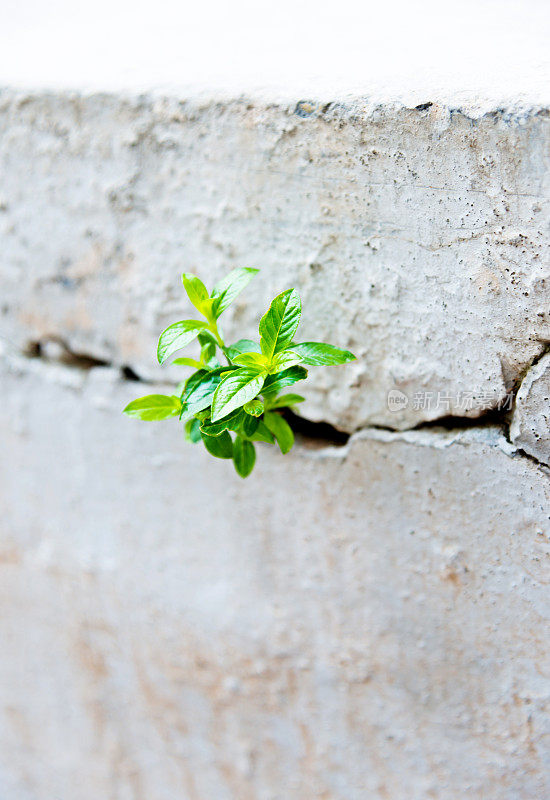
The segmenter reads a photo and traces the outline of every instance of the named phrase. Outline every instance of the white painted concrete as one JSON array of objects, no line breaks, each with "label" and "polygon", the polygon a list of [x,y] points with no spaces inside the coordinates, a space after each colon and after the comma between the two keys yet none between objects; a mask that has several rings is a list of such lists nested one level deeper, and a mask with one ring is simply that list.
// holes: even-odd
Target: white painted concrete
[{"label": "white painted concrete", "polygon": [[467,108],[470,114],[509,104],[537,105],[550,103],[550,15],[547,0],[463,0],[446,4],[435,0],[394,0],[390,3],[349,0],[279,0],[277,4],[214,0],[202,4],[168,0],[158,0],[154,5],[144,0],[98,0],[94,3],[54,0],[47,4],[36,0],[3,3],[0,31],[0,84],[27,87],[149,91],[154,88],[176,88],[187,96],[203,89],[237,96],[243,92],[294,100],[295,94],[316,97],[325,102],[353,94],[385,103],[399,101],[410,107],[428,101]]}]

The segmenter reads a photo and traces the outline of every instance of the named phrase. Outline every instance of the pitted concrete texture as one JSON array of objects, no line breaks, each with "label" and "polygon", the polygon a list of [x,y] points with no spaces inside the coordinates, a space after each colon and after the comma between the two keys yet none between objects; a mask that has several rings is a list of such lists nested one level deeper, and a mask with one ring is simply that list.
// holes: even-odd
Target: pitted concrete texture
[{"label": "pitted concrete texture", "polygon": [[141,423],[121,417],[120,408],[142,388],[109,369],[79,370],[28,359],[7,358],[2,367],[0,512],[1,520],[0,797],[12,800],[127,798],[154,800],[295,800],[436,799],[542,800],[549,796],[548,655],[544,632],[549,614],[547,556],[550,490],[547,472],[508,443],[498,428],[430,429],[400,433],[368,430],[352,436],[346,447],[312,450],[303,442],[287,457],[260,446],[257,471],[243,483],[230,466],[183,442],[179,423]]},{"label": "pitted concrete texture", "polygon": [[[0,91],[0,318],[2,399],[0,469],[0,800],[366,800],[545,800],[550,795],[548,615],[549,460],[550,222],[550,116],[545,106],[487,108],[474,116],[440,103],[404,104],[308,97],[275,102],[256,96],[236,98]],[[185,443],[178,422],[139,423],[120,414],[129,399],[173,386],[186,371],[153,364],[157,335],[170,322],[194,315],[181,288],[180,272],[195,271],[210,285],[235,265],[263,269],[222,319],[227,341],[253,334],[273,294],[296,285],[305,304],[300,340],[320,339],[355,351],[358,361],[340,368],[310,370],[303,415],[353,433],[345,447],[317,447],[302,438],[286,457],[259,445],[257,470],[243,483],[229,464]],[[412,428],[420,423],[454,416],[459,426]],[[474,419],[500,407],[502,427]],[[121,379],[124,364],[145,381]]]},{"label": "pitted concrete texture", "polygon": [[515,407],[510,432],[512,442],[540,462],[550,466],[550,354],[545,354],[527,373],[516,395]]},{"label": "pitted concrete texture", "polygon": [[[178,277],[183,270],[195,271],[210,284],[235,265],[261,267],[262,273],[223,320],[229,341],[252,332],[273,295],[292,285],[300,290],[305,308],[300,338],[325,340],[357,352],[359,361],[343,368],[313,370],[303,414],[350,431],[374,424],[403,429],[448,415],[475,417],[506,402],[507,394],[550,339],[549,227],[550,219],[550,119],[544,107],[512,113],[501,109],[471,118],[451,107],[425,104],[415,109],[350,100],[347,104],[304,98],[278,104],[260,100],[182,100],[142,95],[3,92],[0,96],[0,210],[2,289],[1,334],[18,347],[46,337],[60,337],[74,350],[133,367],[141,376],[159,377],[153,362],[157,336],[166,324],[191,315]],[[176,382],[179,373],[171,367],[164,374]],[[388,392],[402,393],[388,406]]]}]

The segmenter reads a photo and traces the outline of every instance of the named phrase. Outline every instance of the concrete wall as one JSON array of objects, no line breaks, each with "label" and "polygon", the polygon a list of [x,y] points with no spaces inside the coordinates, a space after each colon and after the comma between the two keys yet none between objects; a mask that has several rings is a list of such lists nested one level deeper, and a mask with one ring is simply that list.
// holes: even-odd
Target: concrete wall
[{"label": "concrete wall", "polygon": [[[529,800],[548,797],[548,743],[547,550],[550,506],[548,404],[550,392],[549,117],[545,109],[489,113],[475,119],[443,106],[420,108],[298,101],[289,105],[243,100],[217,101],[107,95],[5,93],[0,94],[0,182],[2,383],[0,513],[1,524],[0,797],[15,800],[238,799]],[[352,436],[343,448],[303,438],[286,458],[261,447],[255,475],[243,483],[230,467],[185,444],[178,423],[138,424],[119,415],[126,401],[153,389],[120,376],[125,364],[150,382],[178,380],[177,368],[160,371],[153,364],[155,338],[164,325],[188,314],[178,273],[194,269],[209,282],[237,264],[263,268],[223,323],[230,339],[252,331],[273,293],[296,284],[304,303],[303,338],[322,338],[358,352],[358,363],[313,374],[303,415],[332,423]],[[99,368],[70,352],[108,362]]]}]

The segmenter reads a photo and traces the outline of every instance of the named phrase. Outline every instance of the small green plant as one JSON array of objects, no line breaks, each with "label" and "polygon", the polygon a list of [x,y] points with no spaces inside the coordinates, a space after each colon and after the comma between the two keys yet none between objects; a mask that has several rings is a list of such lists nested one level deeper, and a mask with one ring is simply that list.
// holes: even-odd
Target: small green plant
[{"label": "small green plant", "polygon": [[[148,421],[177,417],[185,423],[185,436],[192,444],[202,441],[209,453],[218,458],[232,459],[237,473],[244,478],[253,470],[256,456],[254,442],[278,443],[282,453],[288,453],[294,442],[293,431],[280,412],[304,401],[303,397],[295,393],[280,394],[283,390],[306,378],[308,373],[304,366],[338,365],[356,359],[352,353],[324,343],[312,342],[297,343],[293,341],[301,317],[301,301],[295,289],[288,289],[275,298],[259,323],[260,342],[243,338],[231,345],[225,345],[217,320],[259,270],[250,268],[241,268],[233,271],[217,284],[210,295],[200,279],[186,272],[181,278],[190,301],[206,320],[185,320],[173,323],[160,335],[157,351],[158,361],[162,365],[175,353],[197,338],[200,345],[200,359],[176,358],[172,363],[193,368],[193,373],[177,387],[177,395],[152,394],[132,401],[124,410],[126,415]],[[222,365],[218,359],[218,347],[228,364]]]}]

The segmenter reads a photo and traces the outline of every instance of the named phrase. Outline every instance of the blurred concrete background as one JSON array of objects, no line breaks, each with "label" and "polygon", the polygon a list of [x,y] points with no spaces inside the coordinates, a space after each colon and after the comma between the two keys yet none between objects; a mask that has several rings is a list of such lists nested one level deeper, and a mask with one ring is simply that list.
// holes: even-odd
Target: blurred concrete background
[{"label": "blurred concrete background", "polygon": [[[433,3],[286,7],[144,5],[93,6],[11,4],[0,34],[0,372],[4,409],[0,419],[0,798],[8,800],[299,800],[545,799],[549,794],[548,572],[550,427],[550,207],[549,14],[545,3],[467,3],[448,11]],[[259,447],[257,469],[248,481],[184,441],[178,422],[139,424],[120,415],[129,399],[177,383],[180,371],[154,367],[155,339],[166,324],[189,314],[179,275],[194,270],[210,284],[235,265],[263,270],[223,320],[229,339],[252,333],[273,294],[295,284],[304,300],[303,338],[325,339],[359,354],[347,367],[312,371],[302,415],[346,433],[338,447],[324,428],[312,426],[287,457]]]}]

